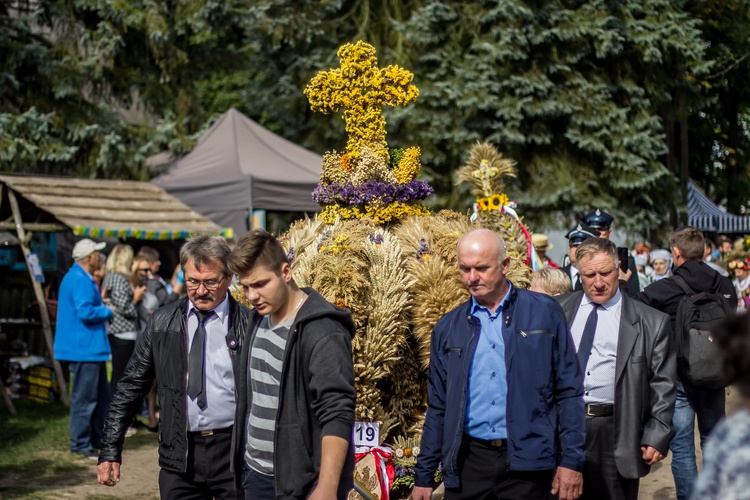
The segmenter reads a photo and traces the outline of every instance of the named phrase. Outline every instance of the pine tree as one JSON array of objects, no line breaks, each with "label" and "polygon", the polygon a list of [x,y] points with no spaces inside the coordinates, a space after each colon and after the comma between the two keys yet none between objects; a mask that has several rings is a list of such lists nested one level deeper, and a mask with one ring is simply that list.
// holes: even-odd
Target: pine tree
[{"label": "pine tree", "polygon": [[628,228],[644,230],[662,220],[663,184],[675,182],[663,162],[667,150],[660,109],[670,105],[672,91],[683,83],[685,72],[703,70],[701,40],[694,20],[667,1],[580,2],[503,0],[492,2],[429,2],[416,12],[404,29],[414,54],[419,55],[414,73],[421,76],[421,113],[415,113],[411,129],[420,136],[426,164],[428,153],[435,168],[447,178],[469,141],[487,138],[518,163],[519,182],[513,195],[527,207],[541,211],[575,216],[594,205],[614,209],[620,222]]}]

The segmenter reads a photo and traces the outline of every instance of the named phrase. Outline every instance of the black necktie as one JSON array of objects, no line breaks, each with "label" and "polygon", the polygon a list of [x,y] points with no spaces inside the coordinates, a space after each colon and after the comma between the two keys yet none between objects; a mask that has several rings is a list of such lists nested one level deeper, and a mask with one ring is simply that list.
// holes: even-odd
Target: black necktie
[{"label": "black necktie", "polygon": [[591,352],[595,336],[598,317],[598,311],[601,306],[598,304],[592,303],[593,308],[586,321],[583,332],[577,355],[582,372],[585,372],[587,363]]},{"label": "black necktie", "polygon": [[191,400],[198,398],[197,403],[201,410],[205,410],[207,405],[206,401],[205,382],[206,373],[205,370],[205,341],[206,337],[205,322],[213,315],[213,311],[206,312],[195,309],[198,320],[198,325],[191,344],[188,361],[188,384],[187,393]]}]

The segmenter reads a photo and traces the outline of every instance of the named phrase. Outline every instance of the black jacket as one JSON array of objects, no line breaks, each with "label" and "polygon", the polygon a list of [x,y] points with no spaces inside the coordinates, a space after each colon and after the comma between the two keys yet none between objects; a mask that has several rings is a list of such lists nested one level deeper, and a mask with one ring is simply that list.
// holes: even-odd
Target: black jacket
[{"label": "black jacket", "polygon": [[[150,390],[154,379],[158,380],[158,394],[161,408],[159,438],[159,466],[173,472],[184,473],[188,467],[186,386],[187,382],[187,343],[183,327],[188,299],[184,298],[155,311],[138,342],[110,404],[106,417],[99,462],[110,461],[121,462],[121,457],[125,430],[140,409],[143,399]],[[232,443],[231,469],[235,472],[238,487],[241,479],[243,454],[244,414],[240,409],[246,407],[247,380],[241,368],[248,344],[246,338],[251,311],[228,295],[230,328],[226,337],[234,372],[236,405]]]},{"label": "black jacket", "polygon": [[[355,394],[351,344],[355,329],[349,310],[332,305],[312,289],[304,289],[308,296],[290,329],[281,374],[278,411],[274,439],[274,473],[276,497],[280,499],[297,499],[306,498],[317,481],[320,470],[322,437],[330,435],[350,441],[350,447],[340,480],[337,498],[344,500],[353,486],[354,459],[352,441],[355,410]],[[263,316],[252,310],[248,342],[250,346]],[[247,419],[252,397],[251,393],[239,408]],[[249,348],[243,357],[243,373],[248,373]],[[247,428],[246,423],[242,425],[243,431]]]},{"label": "black jacket", "polygon": [[[677,268],[674,274],[683,278],[686,282],[696,293],[705,292],[717,292],[723,294],[728,300],[731,307],[736,309],[737,299],[734,286],[729,278],[721,275],[702,261],[687,261]],[[670,315],[671,323],[674,328],[678,304],[685,294],[681,287],[669,277],[655,282],[646,287],[644,291],[638,294],[635,299]]]}]

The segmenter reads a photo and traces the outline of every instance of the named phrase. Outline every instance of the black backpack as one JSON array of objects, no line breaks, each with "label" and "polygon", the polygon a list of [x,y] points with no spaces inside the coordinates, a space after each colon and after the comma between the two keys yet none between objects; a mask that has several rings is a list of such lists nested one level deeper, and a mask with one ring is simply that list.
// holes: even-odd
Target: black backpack
[{"label": "black backpack", "polygon": [[696,293],[681,276],[673,276],[672,279],[685,293],[678,306],[674,328],[674,342],[676,350],[678,376],[683,383],[706,389],[717,389],[726,387],[721,358],[713,341],[712,333],[718,324],[729,315],[732,309],[727,299],[718,291]]}]

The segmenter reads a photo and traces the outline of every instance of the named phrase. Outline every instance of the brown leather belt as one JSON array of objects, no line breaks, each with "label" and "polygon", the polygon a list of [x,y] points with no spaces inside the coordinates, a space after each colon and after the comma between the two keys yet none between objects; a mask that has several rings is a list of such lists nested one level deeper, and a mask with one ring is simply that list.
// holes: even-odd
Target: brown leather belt
[{"label": "brown leather belt", "polygon": [[507,446],[507,439],[500,439],[486,440],[472,437],[467,435],[469,439],[477,442],[489,447],[502,448]]},{"label": "brown leather belt", "polygon": [[585,412],[586,416],[596,417],[600,417],[611,416],[614,414],[614,404],[609,404],[591,403],[585,405]]},{"label": "brown leather belt", "polygon": [[232,433],[232,426],[224,428],[203,430],[198,431],[188,432],[188,436],[193,437],[208,437],[213,436],[217,434]]}]

